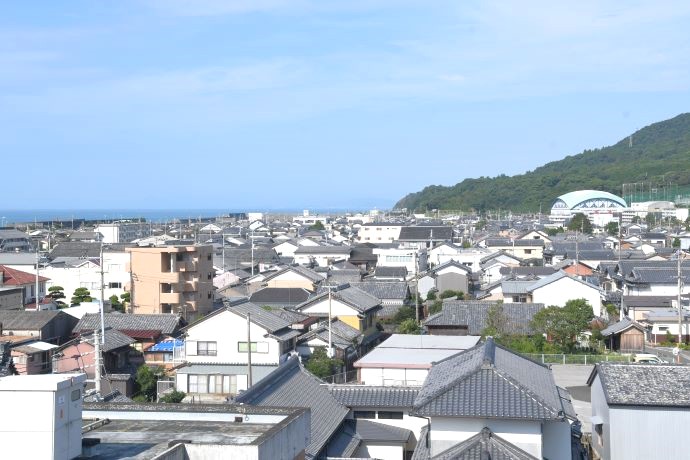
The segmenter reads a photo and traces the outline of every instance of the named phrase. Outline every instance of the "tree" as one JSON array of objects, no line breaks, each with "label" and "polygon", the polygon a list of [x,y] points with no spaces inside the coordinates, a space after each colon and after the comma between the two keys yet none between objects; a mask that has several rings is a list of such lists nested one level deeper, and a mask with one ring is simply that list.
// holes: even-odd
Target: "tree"
[{"label": "tree", "polygon": [[554,236],[560,233],[564,233],[564,231],[563,227],[559,227],[555,228],[550,228],[546,229],[546,232],[548,236]]},{"label": "tree", "polygon": [[138,368],[136,375],[135,382],[137,395],[139,400],[147,401],[151,402],[156,400],[157,392],[157,382],[163,374],[163,369],[159,367],[151,367],[143,365]]},{"label": "tree", "polygon": [[544,309],[535,314],[531,323],[533,329],[538,332],[546,335],[555,343],[560,346],[563,351],[572,352],[577,340],[577,336],[589,327],[589,323],[594,317],[592,308],[585,299],[574,299],[568,301],[564,307],[551,306]]},{"label": "tree", "polygon": [[320,221],[316,221],[310,228],[310,230],[319,231],[325,230],[325,228],[322,222],[319,220]]},{"label": "tree", "polygon": [[432,315],[437,313],[441,311],[442,309],[443,302],[441,300],[437,300],[433,302],[429,308],[429,314]]},{"label": "tree", "polygon": [[117,311],[124,312],[124,307],[122,303],[118,299],[117,295],[113,294],[113,295],[109,297],[109,300],[112,308]]},{"label": "tree", "polygon": [[499,338],[500,337],[507,334],[508,318],[504,312],[503,303],[499,302],[490,307],[487,313],[487,320],[486,327],[482,332],[482,336],[491,336]]},{"label": "tree", "polygon": [[342,360],[334,358],[328,358],[325,347],[315,347],[315,348],[305,367],[310,372],[321,379],[325,379],[334,375],[343,365]]},{"label": "tree", "polygon": [[437,296],[435,291],[434,290],[430,290],[427,294],[426,300],[431,301],[433,301],[437,299]]},{"label": "tree", "polygon": [[131,296],[130,292],[125,292],[119,296],[122,301],[123,305],[130,303]]},{"label": "tree", "polygon": [[421,334],[421,327],[417,323],[415,319],[407,319],[400,324],[397,329],[397,333],[404,334],[414,334],[418,335]]},{"label": "tree", "polygon": [[51,299],[56,300],[65,298],[64,289],[62,286],[52,286],[48,288],[49,295],[47,296],[51,298]]},{"label": "tree", "polygon": [[88,289],[83,287],[76,288],[71,299],[71,305],[79,305],[83,302],[91,302],[92,298],[90,293]]},{"label": "tree", "polygon": [[608,234],[612,236],[617,236],[619,232],[619,227],[617,222],[613,221],[606,224],[605,229]]},{"label": "tree", "polygon": [[680,239],[676,237],[672,242],[672,247],[675,248],[680,248],[681,244],[681,243]]},{"label": "tree", "polygon": [[464,240],[462,243],[462,247],[463,249],[467,249],[471,248],[471,244],[468,240]]},{"label": "tree", "polygon": [[567,227],[570,231],[578,231],[587,234],[591,234],[593,229],[592,225],[586,215],[582,213],[576,213],[571,219]]},{"label": "tree", "polygon": [[464,292],[460,291],[450,290],[444,290],[439,296],[440,299],[446,299],[455,297],[456,298],[460,300],[464,300]]}]

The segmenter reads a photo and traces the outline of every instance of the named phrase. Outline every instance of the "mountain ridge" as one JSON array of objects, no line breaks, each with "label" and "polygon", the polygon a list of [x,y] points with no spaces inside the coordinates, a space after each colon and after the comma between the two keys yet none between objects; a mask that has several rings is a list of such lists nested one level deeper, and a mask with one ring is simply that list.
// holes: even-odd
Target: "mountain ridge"
[{"label": "mountain ridge", "polygon": [[682,185],[690,185],[690,113],[683,113],[670,119],[650,124],[610,146],[589,150],[547,163],[523,174],[511,176],[501,175],[493,177],[468,178],[452,186],[431,185],[417,192],[410,193],[396,203],[395,208],[417,210],[445,209],[482,211],[501,208],[521,212],[535,212],[542,207],[547,210],[558,196],[571,191],[585,189],[595,189],[621,195],[621,184],[643,181],[652,181]]}]

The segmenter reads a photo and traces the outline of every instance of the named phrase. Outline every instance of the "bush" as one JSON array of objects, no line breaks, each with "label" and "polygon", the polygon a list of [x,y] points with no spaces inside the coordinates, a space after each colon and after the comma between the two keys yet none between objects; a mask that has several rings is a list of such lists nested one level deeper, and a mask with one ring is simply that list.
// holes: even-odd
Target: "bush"
[{"label": "bush", "polygon": [[166,394],[160,398],[160,402],[165,403],[181,403],[184,398],[186,397],[186,393],[180,391],[175,390],[171,392]]},{"label": "bush", "polygon": [[316,347],[314,350],[305,367],[310,372],[321,379],[325,379],[334,375],[340,368],[343,364],[343,360],[332,358],[328,358],[325,347]]},{"label": "bush", "polygon": [[438,300],[433,302],[429,308],[429,314],[432,315],[437,313],[441,311],[442,309],[443,302],[440,300]]},{"label": "bush", "polygon": [[407,319],[400,324],[396,332],[403,334],[414,334],[418,335],[421,334],[421,328],[417,323],[415,319]]},{"label": "bush", "polygon": [[431,290],[427,293],[427,297],[426,300],[429,301],[433,301],[437,299],[437,296],[435,291]]}]

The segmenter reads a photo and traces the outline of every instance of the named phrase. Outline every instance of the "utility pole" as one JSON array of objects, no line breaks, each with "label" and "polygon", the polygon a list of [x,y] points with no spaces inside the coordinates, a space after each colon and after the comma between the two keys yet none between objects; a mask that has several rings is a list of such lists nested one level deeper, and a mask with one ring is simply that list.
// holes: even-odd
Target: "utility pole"
[{"label": "utility pole", "polygon": [[328,323],[328,352],[327,354],[329,358],[332,358],[333,353],[332,352],[332,326],[331,328],[332,320],[332,295],[331,286],[328,286],[328,300],[329,304]]},{"label": "utility pole", "polygon": [[250,234],[251,248],[251,275],[253,278],[254,274],[254,246],[253,233],[253,229]]},{"label": "utility pole", "polygon": [[101,339],[103,344],[105,343],[105,339],[104,334],[105,330],[104,311],[104,287],[105,289],[104,280],[104,263],[103,248],[103,244],[101,241],[100,248],[100,300],[101,304],[100,313],[101,329],[102,335]]},{"label": "utility pole", "polygon": [[222,234],[222,268],[223,274],[225,271],[225,237],[223,232]]},{"label": "utility pole", "polygon": [[102,367],[101,342],[98,330],[94,330],[93,335],[94,344],[95,350],[95,385],[96,394],[100,397],[101,391]]},{"label": "utility pole", "polygon": [[678,314],[678,324],[679,328],[678,335],[678,341],[677,343],[679,347],[682,342],[682,319],[683,315],[682,310],[682,295],[681,297],[682,289],[682,280],[681,259],[683,252],[679,248],[677,258],[678,256],[677,267],[677,276],[678,290],[677,294]]},{"label": "utility pole", "polygon": [[248,383],[247,388],[250,388],[252,385],[252,363],[251,352],[252,354],[251,347],[251,331],[250,333],[251,325],[250,314],[251,313],[247,312],[247,349],[248,353],[247,357],[248,369]]},{"label": "utility pole", "polygon": [[39,252],[40,242],[37,243],[36,254],[36,265],[35,288],[35,297],[36,311],[38,311],[40,307],[39,304],[39,272],[40,260],[40,256]]},{"label": "utility pole", "polygon": [[416,322],[418,325],[420,321],[419,308],[419,288],[418,290],[419,274],[418,252],[414,252],[415,262],[415,316]]}]

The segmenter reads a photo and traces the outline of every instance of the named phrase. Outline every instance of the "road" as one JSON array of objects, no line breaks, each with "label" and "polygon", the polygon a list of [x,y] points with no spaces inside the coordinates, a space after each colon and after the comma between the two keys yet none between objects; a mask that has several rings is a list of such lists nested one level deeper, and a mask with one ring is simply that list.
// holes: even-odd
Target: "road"
[{"label": "road", "polygon": [[557,385],[566,389],[570,392],[574,408],[582,425],[583,432],[591,433],[591,406],[590,389],[586,383],[588,378],[594,366],[588,365],[561,365],[555,364],[551,366],[553,375]]},{"label": "road", "polygon": [[[670,363],[676,363],[673,354],[673,347],[657,347],[646,345],[646,352],[657,355],[663,360]],[[680,358],[681,364],[690,364],[690,351],[686,350],[680,350]]]}]

